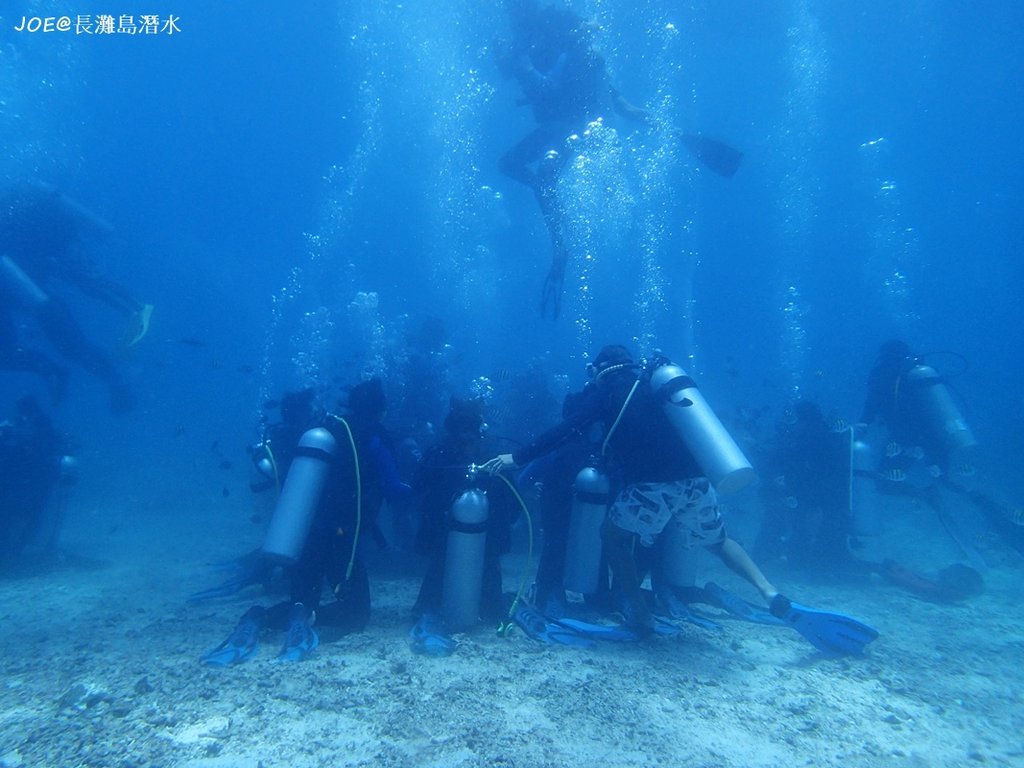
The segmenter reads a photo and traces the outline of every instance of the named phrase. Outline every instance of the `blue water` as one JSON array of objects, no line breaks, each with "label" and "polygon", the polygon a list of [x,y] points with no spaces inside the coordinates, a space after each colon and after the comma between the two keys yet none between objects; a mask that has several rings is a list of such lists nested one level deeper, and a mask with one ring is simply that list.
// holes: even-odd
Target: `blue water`
[{"label": "blue water", "polygon": [[[954,382],[981,447],[979,478],[999,498],[1021,498],[1024,421],[1022,320],[1024,145],[1021,141],[1024,5],[998,0],[986,3],[606,0],[573,3],[601,24],[596,38],[623,93],[667,126],[720,138],[745,152],[741,170],[728,181],[706,170],[668,135],[614,121],[585,139],[581,159],[561,180],[574,230],[562,317],[540,318],[540,290],[550,257],[549,240],[531,194],[499,173],[496,159],[533,126],[513,84],[501,78],[490,57],[494,37],[508,32],[501,6],[477,0],[309,0],[299,4],[178,0],[157,9],[180,18],[177,35],[104,37],[14,32],[22,16],[91,13],[92,4],[8,0],[0,11],[0,179],[37,178],[56,185],[115,225],[117,234],[93,253],[106,270],[155,308],[150,334],[120,362],[140,398],[140,408],[122,418],[109,415],[101,385],[76,369],[67,400],[51,409],[54,422],[77,441],[83,476],[69,514],[110,516],[130,528],[161,527],[172,508],[185,530],[210,516],[246,518],[251,506],[244,446],[259,436],[262,403],[286,390],[313,384],[332,407],[346,385],[372,374],[383,376],[397,413],[417,381],[408,361],[408,336],[433,316],[445,325],[446,395],[488,392],[497,411],[514,407],[511,379],[533,361],[544,405],[529,424],[540,428],[557,416],[561,395],[585,382],[584,364],[605,343],[625,343],[641,354],[658,347],[692,371],[723,421],[736,426],[739,411],[761,411],[765,431],[794,397],[815,398],[826,411],[856,421],[878,343],[900,336],[950,370],[969,364]],[[114,350],[122,319],[71,293],[71,306],[94,339]],[[26,392],[46,395],[39,382],[20,374],[0,374],[0,417]],[[46,347],[28,323],[27,339]]]}]

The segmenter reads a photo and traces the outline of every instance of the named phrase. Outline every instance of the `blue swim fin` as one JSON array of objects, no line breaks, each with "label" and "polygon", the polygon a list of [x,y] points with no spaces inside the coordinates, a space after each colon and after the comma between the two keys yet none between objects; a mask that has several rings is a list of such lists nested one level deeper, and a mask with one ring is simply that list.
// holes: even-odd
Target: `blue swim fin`
[{"label": "blue swim fin", "polygon": [[595,645],[592,640],[564,624],[564,619],[558,621],[549,619],[524,599],[516,602],[512,618],[528,637],[545,643],[587,648]]},{"label": "blue swim fin", "polygon": [[754,623],[780,626],[784,626],[787,622],[767,610],[745,600],[739,596],[726,590],[713,582],[708,582],[703,589],[703,595],[708,603],[723,610],[736,617]]},{"label": "blue swim fin", "polygon": [[[623,625],[606,625],[587,622],[570,618],[557,619],[554,623],[570,630],[585,638],[614,642],[636,642],[639,638],[636,632]],[[661,635],[656,625],[653,630]]]},{"label": "blue swim fin", "polygon": [[276,658],[280,662],[294,662],[304,660],[319,646],[319,637],[317,632],[313,629],[310,614],[302,603],[295,603],[291,612],[286,638],[284,645]]},{"label": "blue swim fin", "polygon": [[791,626],[820,651],[826,655],[834,657],[861,654],[866,646],[880,635],[878,631],[847,615],[817,610],[791,601],[780,594],[772,600],[771,613]]},{"label": "blue swim fin", "polygon": [[243,616],[227,639],[215,648],[203,655],[200,659],[201,663],[211,666],[228,666],[241,663],[252,657],[259,648],[259,635],[263,628],[265,620],[265,609],[260,606],[253,606]]}]

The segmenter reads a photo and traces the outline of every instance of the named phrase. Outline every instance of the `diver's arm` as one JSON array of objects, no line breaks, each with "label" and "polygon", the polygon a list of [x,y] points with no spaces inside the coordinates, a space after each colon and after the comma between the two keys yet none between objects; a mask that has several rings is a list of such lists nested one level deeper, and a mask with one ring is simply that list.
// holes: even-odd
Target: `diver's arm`
[{"label": "diver's arm", "polygon": [[516,73],[521,86],[528,101],[533,101],[547,97],[558,90],[564,85],[568,59],[568,53],[563,52],[558,57],[554,65],[547,71],[541,71],[534,67],[528,55],[524,55],[519,58]]},{"label": "diver's arm", "polygon": [[596,416],[589,410],[582,410],[543,433],[528,445],[517,450],[513,453],[501,454],[480,465],[483,470],[492,474],[521,467],[555,450],[583,431]]},{"label": "diver's arm", "polygon": [[397,464],[391,452],[379,437],[375,437],[370,443],[368,451],[373,458],[378,469],[381,486],[386,499],[392,501],[412,495],[410,485],[402,481],[397,468]]},{"label": "diver's arm", "polygon": [[646,110],[633,104],[626,99],[615,87],[611,88],[612,105],[615,112],[621,116],[631,121],[646,124],[650,123],[650,115]]}]

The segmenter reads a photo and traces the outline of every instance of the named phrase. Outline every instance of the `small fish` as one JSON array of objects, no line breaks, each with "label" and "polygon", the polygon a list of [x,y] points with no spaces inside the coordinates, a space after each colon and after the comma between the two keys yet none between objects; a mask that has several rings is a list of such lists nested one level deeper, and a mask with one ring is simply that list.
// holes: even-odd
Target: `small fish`
[{"label": "small fish", "polygon": [[247,375],[255,372],[255,368],[251,365],[246,364],[242,364],[237,367],[237,372]]},{"label": "small fish", "polygon": [[230,491],[227,487],[223,487],[222,490],[222,497],[226,498],[230,496]]},{"label": "small fish", "polygon": [[797,498],[793,496],[789,496],[784,499],[784,503],[787,508],[792,509],[797,509],[799,505]]},{"label": "small fish", "polygon": [[898,468],[894,468],[880,472],[882,479],[892,482],[902,482],[907,479],[906,472],[903,470]]},{"label": "small fish", "polygon": [[850,426],[848,422],[841,418],[837,418],[832,421],[829,428],[832,433],[839,434],[844,433],[849,430]]},{"label": "small fish", "polygon": [[887,444],[885,448],[885,457],[892,458],[899,456],[903,451],[902,446],[898,442],[892,441]]},{"label": "small fish", "polygon": [[214,439],[209,448],[210,452],[217,452],[219,448],[219,439]]},{"label": "small fish", "polygon": [[183,345],[195,348],[204,348],[208,346],[207,342],[195,337],[182,337],[179,341]]},{"label": "small fish", "polygon": [[941,468],[937,465],[933,464],[928,466],[928,473],[932,478],[937,479],[943,476],[943,472]]},{"label": "small fish", "polygon": [[774,485],[779,488],[784,488],[786,485],[786,479],[784,475],[777,475],[773,480]]},{"label": "small fish", "polygon": [[976,473],[976,468],[971,464],[966,462],[957,466],[955,470],[957,475],[961,477],[973,477]]},{"label": "small fish", "polygon": [[218,466],[219,470],[230,470],[232,467],[232,462],[228,460],[222,460]]}]

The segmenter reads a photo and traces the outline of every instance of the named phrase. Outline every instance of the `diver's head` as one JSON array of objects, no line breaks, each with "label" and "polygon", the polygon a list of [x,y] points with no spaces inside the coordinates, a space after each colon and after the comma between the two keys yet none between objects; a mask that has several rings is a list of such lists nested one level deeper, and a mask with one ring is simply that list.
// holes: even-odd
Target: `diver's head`
[{"label": "diver's head", "polygon": [[315,390],[310,387],[300,390],[286,393],[282,396],[279,407],[281,417],[283,422],[297,424],[305,424],[313,419],[314,410]]},{"label": "diver's head", "polygon": [[795,423],[808,425],[822,422],[824,418],[820,407],[813,401],[801,399],[796,401],[792,407],[793,414],[795,418]]},{"label": "diver's head", "polygon": [[445,430],[452,437],[474,441],[483,437],[487,427],[483,413],[484,403],[482,398],[461,399],[453,396],[450,401],[449,411],[444,421]]},{"label": "diver's head", "polygon": [[350,415],[357,419],[365,421],[375,421],[381,419],[386,411],[388,404],[380,377],[375,377],[352,387],[349,394],[347,406]]},{"label": "diver's head", "polygon": [[587,367],[588,374],[595,383],[607,376],[623,372],[631,373],[636,369],[636,365],[631,354],[627,348],[621,345],[605,345],[595,358]]},{"label": "diver's head", "polygon": [[901,340],[896,339],[892,339],[883,343],[880,347],[878,355],[880,360],[893,361],[901,361],[914,358],[914,356],[911,349],[908,344]]}]

